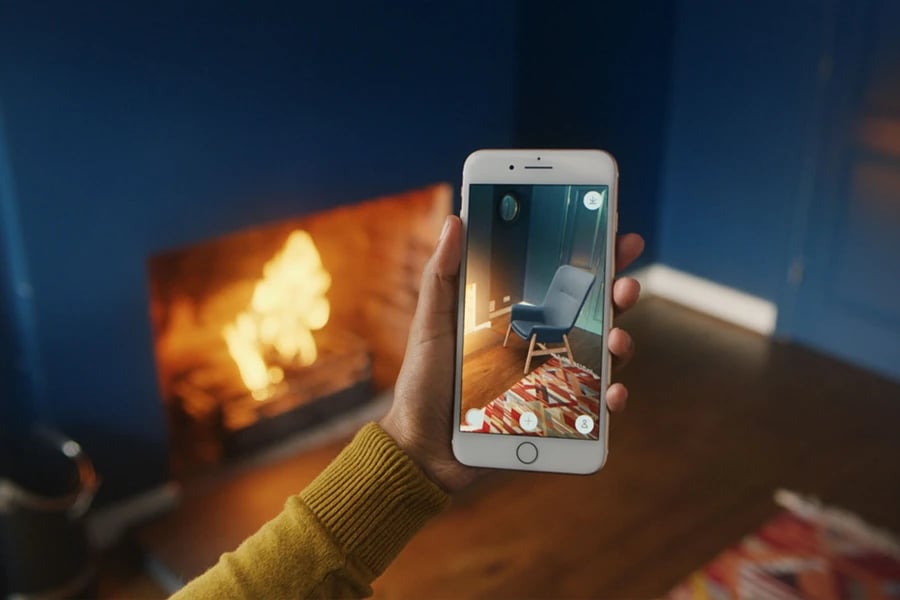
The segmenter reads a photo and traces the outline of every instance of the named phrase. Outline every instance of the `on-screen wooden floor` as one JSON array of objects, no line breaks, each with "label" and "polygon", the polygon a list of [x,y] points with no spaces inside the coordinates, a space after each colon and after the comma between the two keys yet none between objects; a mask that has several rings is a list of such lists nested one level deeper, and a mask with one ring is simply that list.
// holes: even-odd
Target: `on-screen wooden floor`
[{"label": "on-screen wooden floor", "polygon": [[[524,367],[528,351],[528,342],[511,333],[506,347],[502,345],[508,321],[502,318],[496,320],[495,326],[489,330],[484,330],[475,334],[487,338],[479,349],[463,358],[461,409],[463,416],[469,408],[481,408],[510,388],[525,376]],[[573,354],[576,361],[591,368],[599,375],[602,364],[602,336],[576,328],[569,333]],[[550,358],[546,355],[532,357],[529,373]]]}]

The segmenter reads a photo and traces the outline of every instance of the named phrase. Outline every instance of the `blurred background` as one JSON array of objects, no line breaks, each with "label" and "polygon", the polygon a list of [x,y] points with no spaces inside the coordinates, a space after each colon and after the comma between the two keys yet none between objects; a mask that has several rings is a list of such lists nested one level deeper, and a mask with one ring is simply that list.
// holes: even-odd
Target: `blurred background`
[{"label": "blurred background", "polygon": [[[259,251],[250,274],[274,254],[294,223],[331,233],[365,221],[338,211],[332,224],[314,216],[355,206],[361,201],[424,190],[423,210],[394,205],[395,214],[420,214],[396,260],[434,242],[444,213],[458,209],[461,164],[473,149],[507,147],[604,148],[617,157],[620,170],[620,231],[640,232],[648,244],[635,272],[649,295],[662,299],[631,316],[635,336],[647,351],[624,376],[635,398],[668,397],[674,390],[641,388],[641,374],[667,361],[666,350],[686,339],[699,348],[695,361],[666,373],[671,387],[691,387],[710,359],[734,341],[734,362],[714,367],[723,379],[689,402],[692,411],[725,410],[730,398],[746,394],[745,410],[780,411],[786,398],[809,397],[786,428],[809,423],[824,400],[815,386],[826,373],[846,373],[834,385],[833,426],[814,425],[817,431],[843,432],[847,416],[834,406],[849,401],[875,421],[891,420],[900,406],[900,41],[900,5],[889,0],[641,1],[358,2],[0,2],[0,430],[8,434],[48,423],[79,443],[103,480],[91,506],[108,545],[152,514],[175,510],[185,486],[172,456],[173,418],[163,398],[157,352],[167,320],[153,310],[166,273],[215,270],[253,252],[241,242],[221,258],[182,263],[175,252],[253,228],[276,227],[278,244]],[[876,423],[855,427],[855,439],[883,439],[880,485],[868,517],[883,522],[896,506],[898,447]],[[537,590],[587,590],[592,595],[662,593],[679,579],[674,569],[645,589],[621,588],[605,580],[586,588],[532,587]],[[392,351],[372,349],[373,395],[389,388],[376,375],[390,373]],[[779,396],[776,380],[790,381],[804,363],[807,392]],[[760,498],[791,479],[780,472],[754,484]],[[649,421],[626,416],[623,438],[637,440]],[[632,472],[666,467],[646,455]],[[345,327],[375,346],[361,323]],[[712,544],[694,553],[700,563],[714,555]],[[139,556],[162,534],[141,537]],[[768,513],[760,508],[740,523],[748,526]],[[823,494],[831,488],[810,483],[807,491]],[[742,412],[734,426],[758,420]],[[321,248],[326,267],[337,259]],[[810,448],[789,446],[798,458]],[[742,531],[736,524],[722,544]]]}]

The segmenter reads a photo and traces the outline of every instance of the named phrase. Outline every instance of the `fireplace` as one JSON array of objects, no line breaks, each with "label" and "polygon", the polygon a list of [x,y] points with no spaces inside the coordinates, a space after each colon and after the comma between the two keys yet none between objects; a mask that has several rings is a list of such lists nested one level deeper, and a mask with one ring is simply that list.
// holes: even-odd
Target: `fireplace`
[{"label": "fireplace", "polygon": [[246,230],[153,256],[149,262],[150,302],[159,386],[169,424],[174,472],[181,476],[255,450],[340,416],[368,403],[374,394],[392,387],[402,361],[408,330],[415,307],[421,270],[436,242],[445,217],[452,208],[452,192],[448,185],[436,186]]}]

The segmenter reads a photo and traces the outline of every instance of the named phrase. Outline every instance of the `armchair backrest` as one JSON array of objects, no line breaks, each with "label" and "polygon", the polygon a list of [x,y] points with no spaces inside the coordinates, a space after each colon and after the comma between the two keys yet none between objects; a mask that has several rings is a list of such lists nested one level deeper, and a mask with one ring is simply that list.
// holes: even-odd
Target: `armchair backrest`
[{"label": "armchair backrest", "polygon": [[556,327],[572,328],[595,280],[594,274],[589,271],[569,265],[562,265],[556,271],[547,292],[543,303],[545,324]]}]

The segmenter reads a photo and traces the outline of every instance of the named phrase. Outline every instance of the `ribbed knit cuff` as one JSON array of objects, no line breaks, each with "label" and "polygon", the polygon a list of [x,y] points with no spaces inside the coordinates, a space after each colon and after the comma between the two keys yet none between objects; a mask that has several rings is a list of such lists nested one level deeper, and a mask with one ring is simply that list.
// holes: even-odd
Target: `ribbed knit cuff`
[{"label": "ribbed knit cuff", "polygon": [[375,576],[380,575],[411,538],[428,520],[442,511],[449,504],[449,496],[427,477],[420,469],[376,423],[370,423],[363,427],[348,446],[300,495],[303,501],[330,532],[348,555],[354,557]]}]

